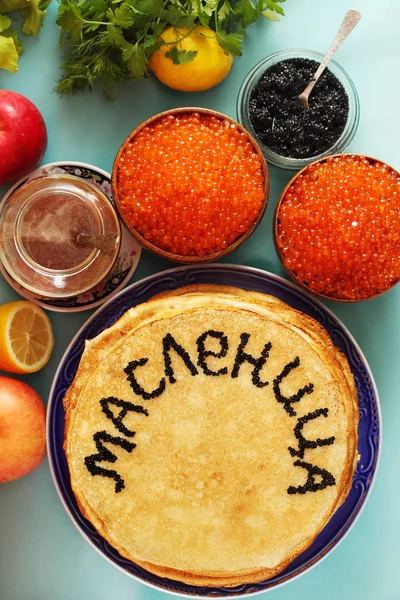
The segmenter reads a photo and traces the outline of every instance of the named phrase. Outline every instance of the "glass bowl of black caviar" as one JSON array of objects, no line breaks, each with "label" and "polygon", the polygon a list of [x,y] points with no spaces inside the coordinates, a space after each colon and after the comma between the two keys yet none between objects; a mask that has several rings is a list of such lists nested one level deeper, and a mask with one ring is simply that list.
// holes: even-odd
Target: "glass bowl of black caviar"
[{"label": "glass bowl of black caviar", "polygon": [[311,162],[332,154],[342,153],[350,143],[358,127],[360,109],[358,96],[355,86],[347,73],[339,64],[332,60],[309,96],[309,109],[305,109],[298,98],[312,78],[323,58],[322,54],[314,51],[302,49],[294,49],[275,53],[259,62],[249,73],[242,84],[237,101],[237,113],[239,122],[256,138],[268,162],[278,167],[291,170],[298,170],[305,167]]}]

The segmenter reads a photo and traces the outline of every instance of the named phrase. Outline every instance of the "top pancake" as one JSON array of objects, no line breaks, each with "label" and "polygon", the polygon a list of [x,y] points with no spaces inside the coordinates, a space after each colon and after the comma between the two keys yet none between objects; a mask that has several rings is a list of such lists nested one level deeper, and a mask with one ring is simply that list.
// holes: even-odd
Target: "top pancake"
[{"label": "top pancake", "polygon": [[[120,553],[155,573],[199,585],[232,585],[263,580],[279,572],[312,542],[348,494],[357,458],[357,394],[346,358],[334,346],[321,325],[273,297],[234,288],[204,285],[191,286],[161,295],[128,311],[116,324],[86,344],[77,375],[65,398],[66,418],[65,447],[73,490],[83,512],[98,530]],[[306,464],[326,470],[313,478],[315,491],[303,487],[310,476]],[[330,444],[300,449],[298,436],[311,440],[330,440]],[[116,458],[115,462],[99,461],[101,447],[108,449]],[[259,370],[243,354],[259,359],[264,348],[264,363]],[[297,402],[284,402],[306,386],[307,390]],[[114,470],[110,477],[95,473],[96,468]],[[135,411],[120,400],[139,406]],[[241,360],[235,361],[242,341]],[[125,407],[122,419],[113,421]],[[156,389],[159,395],[148,397]],[[327,486],[318,489],[322,480]],[[306,422],[298,421],[307,414]]]}]

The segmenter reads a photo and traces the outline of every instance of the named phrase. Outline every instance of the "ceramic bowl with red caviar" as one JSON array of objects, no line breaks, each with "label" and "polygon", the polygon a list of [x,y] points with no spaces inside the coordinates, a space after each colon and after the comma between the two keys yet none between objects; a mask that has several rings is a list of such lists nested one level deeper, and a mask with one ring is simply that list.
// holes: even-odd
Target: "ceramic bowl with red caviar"
[{"label": "ceramic bowl with red caviar", "polygon": [[338,154],[313,162],[297,174],[283,190],[276,209],[274,224],[274,241],[279,258],[291,277],[303,288],[326,299],[345,302],[353,302],[373,298],[387,292],[400,281],[400,173],[380,160],[362,155]]},{"label": "ceramic bowl with red caviar", "polygon": [[261,220],[267,204],[269,192],[269,176],[264,156],[256,142],[242,126],[226,115],[208,109],[187,107],[162,112],[145,121],[126,138],[116,156],[112,173],[112,190],[119,214],[126,226],[144,247],[163,257],[176,262],[187,263],[204,262],[218,259],[234,250],[250,236]]}]

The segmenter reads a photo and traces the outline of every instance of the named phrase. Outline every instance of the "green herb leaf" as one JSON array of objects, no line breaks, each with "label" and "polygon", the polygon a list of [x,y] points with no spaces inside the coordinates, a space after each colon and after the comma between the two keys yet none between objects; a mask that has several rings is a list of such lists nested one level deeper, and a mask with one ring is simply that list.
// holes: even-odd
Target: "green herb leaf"
[{"label": "green herb leaf", "polygon": [[[22,32],[26,35],[37,35],[42,25],[45,14],[45,9],[52,0],[0,0],[0,13],[7,13],[19,10],[23,16],[24,20],[22,27]],[[0,67],[14,73],[18,71],[18,57],[23,51],[23,46],[19,40],[16,32],[10,28],[12,24],[11,20],[3,14],[0,14]]]},{"label": "green herb leaf", "polygon": [[158,19],[164,7],[164,0],[127,0],[134,10],[144,15],[152,16]]},{"label": "green herb leaf", "polygon": [[98,34],[83,41],[79,44],[75,46],[75,50],[76,56],[79,60],[83,57],[89,57],[98,53],[103,53],[104,46],[108,47],[109,43],[107,39],[107,32],[105,33]]},{"label": "green herb leaf", "polygon": [[24,22],[22,28],[22,32],[26,35],[37,35],[41,29],[46,12],[39,9],[39,0],[31,0],[28,7],[21,10],[22,15],[24,18]]},{"label": "green herb leaf", "polygon": [[233,11],[231,6],[228,0],[225,0],[222,5],[219,9],[218,14],[218,20],[221,22],[225,20]]},{"label": "green herb leaf", "polygon": [[104,18],[105,14],[108,8],[108,3],[104,0],[90,0],[92,1],[85,4],[86,5],[81,5],[82,11],[82,16],[87,20],[91,20],[101,22],[105,19]]},{"label": "green herb leaf", "polygon": [[59,16],[57,20],[57,24],[65,31],[71,34],[71,40],[75,43],[79,43],[82,39],[82,29],[84,24],[84,20],[81,15],[79,7],[75,4],[69,1],[65,6],[62,6],[63,10],[59,12]]},{"label": "green herb leaf", "polygon": [[286,1],[284,0],[264,0],[264,4],[266,8],[273,12],[275,12],[282,16],[285,14],[283,9],[282,8],[279,3],[282,3]]},{"label": "green herb leaf", "polygon": [[2,33],[2,36],[8,37],[13,39],[18,55],[22,54],[24,50],[24,48],[22,44],[19,39],[16,31],[11,29],[8,29]]},{"label": "green herb leaf", "polygon": [[240,18],[241,22],[243,28],[246,28],[257,20],[260,15],[262,11],[262,3],[258,2],[255,7],[251,0],[238,0],[240,1],[236,4],[234,12]]},{"label": "green herb leaf", "polygon": [[3,32],[11,27],[11,21],[7,16],[3,15],[0,14],[0,33]]},{"label": "green herb leaf", "polygon": [[135,14],[132,9],[126,1],[120,7],[116,8],[114,17],[113,22],[117,25],[124,29],[128,29],[134,24],[135,20]]},{"label": "green herb leaf", "polygon": [[167,25],[167,23],[163,21],[160,20],[159,22],[157,19],[157,22],[153,24],[152,23],[150,28],[153,34],[153,35],[157,36],[157,37],[161,35],[161,34],[165,29]]},{"label": "green herb leaf", "polygon": [[126,81],[130,75],[126,67],[117,63],[115,57],[105,54],[102,61],[102,69],[99,78],[103,94],[107,99],[111,101],[115,100],[117,96],[116,87],[117,83]]},{"label": "green herb leaf", "polygon": [[202,6],[201,7],[202,12],[203,12],[209,16],[212,16],[214,12],[218,9],[219,0],[202,0],[202,1],[198,3]]},{"label": "green herb leaf", "polygon": [[122,49],[122,58],[124,62],[129,62],[131,59],[136,53],[136,46],[137,45],[126,42],[125,43]]},{"label": "green herb leaf", "polygon": [[[122,53],[122,60],[127,63],[137,54],[137,45],[126,41],[123,35],[123,32],[121,28],[114,25],[111,25],[108,29],[106,35],[108,41],[111,45],[120,49]],[[136,69],[136,65],[132,66],[131,64],[128,68],[130,69],[132,68]]]},{"label": "green herb leaf", "polygon": [[194,51],[178,50],[177,46],[173,46],[165,55],[166,57],[171,59],[175,65],[186,64],[194,59],[198,52]]},{"label": "green herb leaf", "polygon": [[277,22],[280,20],[278,14],[270,9],[265,9],[262,14],[269,20],[272,21]]},{"label": "green herb leaf", "polygon": [[14,73],[18,71],[18,54],[13,38],[0,35],[0,67]]},{"label": "green herb leaf", "polygon": [[11,12],[25,8],[29,6],[30,2],[30,0],[0,0],[0,13],[6,13]]},{"label": "green herb leaf", "polygon": [[54,90],[61,96],[68,95],[72,95],[77,92],[82,90],[89,86],[87,78],[83,75],[79,75],[75,76],[70,73],[59,80],[58,84]]},{"label": "green herb leaf", "polygon": [[148,35],[144,38],[143,43],[144,49],[150,53],[154,52],[162,46],[163,44],[162,40],[159,39],[159,34],[164,30],[165,26],[164,24],[160,33],[157,32],[153,32],[152,34]]},{"label": "green herb leaf", "polygon": [[147,59],[143,47],[137,44],[133,47],[135,48],[132,55],[127,63],[127,67],[133,79],[139,79],[146,75],[147,75],[147,66],[146,68]]},{"label": "green herb leaf", "polygon": [[[184,3],[187,7],[187,14],[193,17],[196,23],[198,22],[205,27],[209,26],[211,21],[213,27],[215,25],[215,18],[217,15],[218,7],[220,0],[216,2],[213,0],[209,1],[205,0],[188,0]],[[171,0],[171,3],[175,3],[173,0]],[[176,2],[179,6],[179,0]]]},{"label": "green herb leaf", "polygon": [[222,30],[220,30],[216,35],[218,42],[225,52],[226,53],[234,55],[242,55],[242,43],[244,36],[244,32],[227,33]]},{"label": "green herb leaf", "polygon": [[111,46],[120,47],[122,48],[127,43],[123,35],[121,28],[113,24],[108,27],[105,35],[108,42]]},{"label": "green herb leaf", "polygon": [[195,17],[193,16],[182,13],[181,9],[175,6],[171,6],[162,12],[161,18],[169,24],[174,26],[178,28],[191,28],[194,24]]},{"label": "green herb leaf", "polygon": [[44,11],[46,10],[51,3],[52,0],[40,0],[39,3],[39,10]]}]

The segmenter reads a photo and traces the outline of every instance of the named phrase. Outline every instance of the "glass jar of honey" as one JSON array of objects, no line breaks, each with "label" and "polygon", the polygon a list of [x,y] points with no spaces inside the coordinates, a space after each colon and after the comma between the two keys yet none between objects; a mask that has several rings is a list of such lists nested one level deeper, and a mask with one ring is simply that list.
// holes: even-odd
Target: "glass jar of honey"
[{"label": "glass jar of honey", "polygon": [[[118,255],[121,239],[121,229],[117,214],[112,204],[102,191],[92,184],[75,176],[62,174],[54,174],[37,177],[28,181],[20,187],[8,198],[0,213],[0,258],[11,277],[26,289],[48,298],[66,298],[81,294],[95,287],[111,270]],[[95,236],[111,235],[112,244],[106,253],[81,240],[80,234]]]}]

